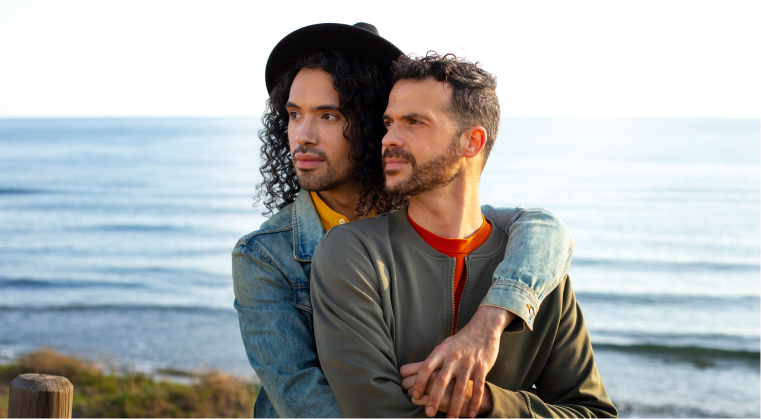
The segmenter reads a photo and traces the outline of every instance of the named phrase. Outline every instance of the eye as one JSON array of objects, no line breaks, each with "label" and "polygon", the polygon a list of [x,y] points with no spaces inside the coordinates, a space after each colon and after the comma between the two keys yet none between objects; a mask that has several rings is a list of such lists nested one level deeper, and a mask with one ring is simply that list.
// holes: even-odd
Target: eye
[{"label": "eye", "polygon": [[326,114],[323,114],[322,118],[329,121],[336,121],[339,119],[338,115],[333,114],[329,113],[324,113]]},{"label": "eye", "polygon": [[409,121],[410,125],[420,125],[421,123],[421,121],[414,119],[410,119]]},{"label": "eye", "polygon": [[393,122],[389,120],[385,120],[384,123],[384,127],[385,125],[386,129],[391,128],[389,127],[393,126]]},{"label": "eye", "polygon": [[290,111],[289,113],[289,117],[292,121],[293,120],[300,118],[301,116],[298,112],[294,111]]}]

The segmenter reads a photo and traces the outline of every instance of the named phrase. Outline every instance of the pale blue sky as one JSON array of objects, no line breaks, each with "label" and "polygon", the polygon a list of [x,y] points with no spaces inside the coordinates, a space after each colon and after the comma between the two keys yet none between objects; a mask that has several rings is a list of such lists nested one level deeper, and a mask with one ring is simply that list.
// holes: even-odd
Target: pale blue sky
[{"label": "pale blue sky", "polygon": [[406,52],[423,53],[429,49],[461,55],[480,62],[497,75],[504,116],[761,117],[760,10],[759,1],[499,2],[428,2],[396,1],[374,2],[340,1],[325,2],[279,1],[69,1],[3,0],[0,4],[0,117],[133,116],[259,116],[266,98],[263,75],[268,52],[286,34],[308,24],[324,22],[354,23],[361,20],[375,24],[382,34]]}]

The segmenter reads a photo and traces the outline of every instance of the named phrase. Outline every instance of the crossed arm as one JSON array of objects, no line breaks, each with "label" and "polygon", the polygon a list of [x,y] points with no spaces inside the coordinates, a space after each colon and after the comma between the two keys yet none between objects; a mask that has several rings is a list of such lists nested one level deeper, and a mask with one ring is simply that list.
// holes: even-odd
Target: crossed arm
[{"label": "crossed arm", "polygon": [[[438,410],[448,412],[448,417],[457,417],[467,404],[467,416],[475,417],[480,409],[484,394],[486,375],[494,365],[498,352],[501,334],[508,326],[514,330],[519,330],[525,325],[531,329],[541,301],[554,289],[566,274],[570,264],[574,243],[571,234],[562,222],[549,212],[541,209],[496,209],[490,206],[482,206],[482,212],[498,228],[508,233],[508,241],[504,259],[493,276],[493,284],[476,313],[466,326],[456,334],[444,340],[424,362],[402,366],[400,372],[403,379],[416,377],[409,392],[414,402],[426,406],[425,413],[432,418]],[[446,401],[445,409],[441,407],[442,401]]]},{"label": "crossed arm", "polygon": [[[361,243],[356,243],[347,235],[327,237],[346,256],[336,260],[330,260],[316,251],[313,268],[312,296],[316,342],[323,370],[345,415],[351,417],[422,417],[428,412],[405,396],[403,381],[397,372],[396,345],[406,343],[394,341],[394,330],[405,320],[394,317],[395,307],[388,278],[379,276],[379,270]],[[516,366],[516,380],[503,378],[509,371],[497,371],[503,382],[519,383],[537,373],[536,385],[541,398],[526,390],[503,388],[487,382],[489,402],[479,410],[478,414],[499,417],[611,417],[617,413],[606,394],[595,365],[588,334],[569,281],[553,295],[551,308],[540,332],[523,341],[522,349],[514,358],[505,353],[500,365],[513,364],[516,360],[531,361],[526,365]],[[456,411],[456,416],[466,412]]]},{"label": "crossed arm", "polygon": [[[427,400],[428,406],[437,411],[449,382],[456,377],[460,383],[484,377],[494,364],[500,334],[508,323],[512,327],[532,327],[540,303],[557,285],[567,271],[574,245],[570,232],[558,218],[545,210],[520,208],[499,210],[486,206],[482,210],[495,226],[507,232],[509,237],[505,258],[494,275],[492,287],[471,322],[456,335],[444,342],[429,356],[420,368],[415,388],[424,395],[430,375],[440,369]],[[293,290],[286,275],[265,249],[252,244],[239,244],[233,252],[233,280],[242,338],[250,364],[256,372],[277,414],[288,417],[338,417],[341,412],[322,371],[317,356],[312,329],[311,307],[294,304],[294,292],[308,292],[308,290]],[[454,413],[457,400],[462,405],[465,400],[464,388],[453,393],[449,408]],[[470,404],[471,410],[477,410],[481,400],[476,397],[485,387],[475,385]]]}]

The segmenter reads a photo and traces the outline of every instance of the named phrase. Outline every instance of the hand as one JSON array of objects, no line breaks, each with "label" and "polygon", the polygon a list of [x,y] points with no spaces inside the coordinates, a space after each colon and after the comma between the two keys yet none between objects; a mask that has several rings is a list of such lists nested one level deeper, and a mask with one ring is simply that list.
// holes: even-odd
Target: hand
[{"label": "hand", "polygon": [[[451,400],[452,393],[455,386],[455,381],[451,381],[448,386],[439,406],[441,412],[449,411],[449,404]],[[490,413],[493,407],[490,392],[486,390],[478,415],[485,415]],[[460,417],[466,417],[469,415],[467,402],[471,399],[472,387],[473,382],[469,381],[466,392],[466,399],[458,415]],[[412,388],[417,377],[417,374],[406,377],[402,382],[403,389],[407,390],[409,395],[412,396]],[[420,406],[425,406],[428,402],[429,395],[425,393],[421,399],[412,399],[413,404]],[[430,390],[439,371],[437,370],[432,373],[426,393]],[[423,363],[416,363],[417,367]]]},{"label": "hand", "polygon": [[[425,394],[420,398],[417,399],[413,397],[412,400],[413,404],[420,406],[426,406],[429,398],[429,393],[440,370],[436,370],[431,375],[428,385],[425,390]],[[451,398],[455,385],[455,381],[453,379],[447,387],[439,405],[440,412],[448,412]],[[407,390],[408,395],[413,396],[413,390],[412,388],[417,378],[417,374],[406,377],[403,379],[402,384],[403,389]],[[466,403],[470,400],[472,393],[472,386],[473,382],[469,381],[466,391],[465,402]],[[457,416],[462,417],[468,415],[467,404],[463,404],[462,408]],[[422,362],[413,365],[419,366],[422,365]]]},{"label": "hand", "polygon": [[[468,415],[472,418],[478,414],[483,400],[485,377],[494,364],[498,355],[500,338],[504,329],[516,316],[512,313],[500,308],[490,307],[481,307],[466,326],[456,334],[445,339],[428,357],[424,362],[402,366],[400,373],[403,379],[413,375],[418,375],[411,390],[413,399],[421,399],[427,392],[426,415],[433,417],[437,411],[441,410],[440,405],[448,387],[453,380],[455,382],[447,412],[449,417],[458,417],[464,404],[469,384],[472,380],[472,395],[468,407]],[[437,369],[441,369],[434,379],[432,375]],[[429,391],[425,391],[431,381],[433,384]]]}]

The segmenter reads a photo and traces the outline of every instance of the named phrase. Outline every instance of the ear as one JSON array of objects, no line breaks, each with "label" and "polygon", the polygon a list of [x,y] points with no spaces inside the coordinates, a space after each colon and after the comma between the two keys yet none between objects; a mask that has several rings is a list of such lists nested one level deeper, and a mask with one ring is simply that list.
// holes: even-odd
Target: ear
[{"label": "ear", "polygon": [[464,157],[471,158],[478,156],[485,145],[487,138],[487,132],[485,128],[481,126],[476,126],[471,128],[463,133],[467,140],[467,144],[464,153]]}]

